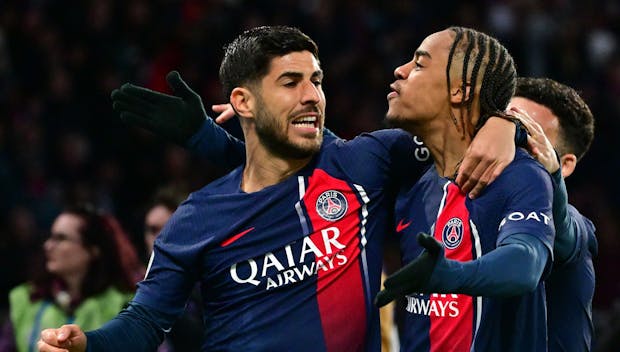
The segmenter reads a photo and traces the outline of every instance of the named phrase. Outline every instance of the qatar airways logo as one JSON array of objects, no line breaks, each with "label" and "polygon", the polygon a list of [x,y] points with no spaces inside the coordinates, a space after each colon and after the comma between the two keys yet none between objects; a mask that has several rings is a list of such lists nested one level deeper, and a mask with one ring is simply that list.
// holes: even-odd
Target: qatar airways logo
[{"label": "qatar airways logo", "polygon": [[[267,290],[298,282],[316,275],[320,272],[330,271],[346,264],[348,259],[343,253],[345,245],[337,240],[341,233],[336,226],[321,230],[321,236],[319,240],[323,246],[323,252],[309,236],[304,237],[300,248],[294,249],[290,244],[284,247],[284,258],[279,258],[271,252],[264,254],[263,258],[258,260],[252,259],[233,264],[230,268],[230,276],[236,283],[258,286],[264,283]],[[307,259],[313,260],[310,263]]]},{"label": "qatar airways logo", "polygon": [[418,295],[406,296],[407,302],[406,311],[410,313],[428,316],[439,317],[458,317],[460,313],[459,307],[458,296],[457,294],[431,294],[429,298],[426,298],[423,293]]},{"label": "qatar airways logo", "polygon": [[552,217],[541,212],[534,212],[534,211],[527,213],[517,211],[511,213],[507,216],[502,219],[498,228],[498,232],[508,221],[524,221],[533,220],[546,225],[549,225]]}]

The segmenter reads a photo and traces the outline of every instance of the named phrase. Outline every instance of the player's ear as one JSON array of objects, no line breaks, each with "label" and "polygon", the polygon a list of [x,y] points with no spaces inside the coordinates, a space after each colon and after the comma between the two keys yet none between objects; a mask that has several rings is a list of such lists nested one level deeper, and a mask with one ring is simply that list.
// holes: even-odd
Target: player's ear
[{"label": "player's ear", "polygon": [[244,118],[254,118],[254,108],[256,103],[256,99],[252,91],[245,87],[237,87],[232,90],[230,97],[230,102],[237,115]]},{"label": "player's ear", "polygon": [[560,157],[561,171],[563,177],[566,178],[571,175],[574,171],[577,163],[577,158],[575,154],[565,154]]},{"label": "player's ear", "polygon": [[461,104],[466,102],[471,98],[470,94],[470,90],[471,86],[469,83],[466,83],[464,90],[461,85],[455,85],[450,91],[450,100],[452,104]]}]

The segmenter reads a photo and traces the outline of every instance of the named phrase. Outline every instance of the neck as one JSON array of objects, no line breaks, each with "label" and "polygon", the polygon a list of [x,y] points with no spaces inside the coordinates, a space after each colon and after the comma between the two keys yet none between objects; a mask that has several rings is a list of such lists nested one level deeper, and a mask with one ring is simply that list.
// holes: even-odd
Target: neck
[{"label": "neck", "polygon": [[256,192],[273,185],[278,184],[304,167],[310,162],[312,156],[301,159],[296,159],[286,158],[275,155],[269,151],[259,142],[258,138],[246,139],[246,164],[243,173],[241,188],[246,193]]},{"label": "neck", "polygon": [[81,288],[83,279],[83,275],[79,275],[75,274],[76,275],[67,276],[63,278],[67,286],[67,290],[71,298],[74,299],[81,296]]},{"label": "neck", "polygon": [[415,126],[414,131],[409,131],[422,138],[426,147],[428,147],[433,158],[436,169],[439,175],[450,178],[455,178],[459,167],[467,149],[471,142],[471,138],[461,132],[461,129],[454,125],[453,119],[449,116],[445,118],[438,118],[430,122],[422,125]]}]

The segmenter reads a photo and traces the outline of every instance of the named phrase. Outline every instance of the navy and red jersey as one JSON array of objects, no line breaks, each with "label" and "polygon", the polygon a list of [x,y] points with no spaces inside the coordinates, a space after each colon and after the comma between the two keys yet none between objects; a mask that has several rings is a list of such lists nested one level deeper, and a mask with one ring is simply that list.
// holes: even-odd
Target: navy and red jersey
[{"label": "navy and red jersey", "polygon": [[[489,185],[481,196],[474,200],[469,199],[451,180],[439,176],[434,167],[430,168],[413,187],[401,190],[397,202],[395,213],[397,234],[400,238],[403,263],[408,263],[420,254],[421,249],[416,240],[417,232],[431,233],[444,245],[446,258],[461,261],[468,261],[476,259],[500,246],[510,235],[521,234],[531,235],[531,241],[542,241],[551,254],[554,235],[552,212],[552,183],[549,175],[544,169],[522,150],[518,149],[514,160],[493,183]],[[535,291],[524,295],[506,298],[476,297],[460,294],[414,294],[406,297],[404,325],[402,330],[401,347],[404,351],[541,351],[547,348],[545,293],[542,279]]]},{"label": "navy and red jersey", "polygon": [[200,282],[204,308],[205,340],[204,350],[374,351],[381,349],[378,311],[372,303],[379,288],[384,234],[392,232],[394,199],[401,181],[419,177],[423,166],[412,156],[417,145],[410,135],[398,130],[385,130],[363,135],[347,142],[329,138],[309,165],[280,183],[250,194],[241,191],[242,167],[194,193],[180,206],[155,242],[154,251],[145,280],[140,283],[135,302],[167,314],[179,315],[195,281]]},{"label": "navy and red jersey", "polygon": [[568,210],[576,238],[576,245],[574,251],[566,261],[554,265],[551,273],[545,281],[548,312],[549,346],[549,351],[588,351],[592,349],[592,341],[594,328],[592,321],[592,302],[595,285],[595,276],[592,259],[597,253],[597,241],[595,235],[595,228],[591,221],[578,212],[573,206],[568,205]]}]

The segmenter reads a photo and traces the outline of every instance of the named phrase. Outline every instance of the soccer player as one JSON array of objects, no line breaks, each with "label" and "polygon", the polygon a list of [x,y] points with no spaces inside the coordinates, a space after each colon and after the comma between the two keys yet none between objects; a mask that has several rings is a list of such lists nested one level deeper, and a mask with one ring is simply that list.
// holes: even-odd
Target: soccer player
[{"label": "soccer player", "polygon": [[553,183],[547,171],[523,150],[517,150],[515,159],[479,197],[471,199],[462,192],[455,181],[458,165],[478,127],[488,116],[501,114],[507,107],[516,85],[516,74],[510,53],[493,38],[467,29],[452,28],[427,37],[416,50],[412,60],[396,69],[392,92],[388,95],[389,107],[387,119],[394,124],[410,129],[423,139],[433,158],[434,164],[416,185],[400,193],[395,211],[405,266],[385,281],[385,289],[376,297],[379,306],[406,294],[406,314],[402,331],[401,348],[405,351],[542,351],[547,349],[544,275],[551,267],[554,232],[552,214]]},{"label": "soccer player", "polygon": [[[102,328],[85,333],[76,325],[42,331],[39,351],[58,351],[57,347],[75,351],[134,351],[152,351],[181,312],[194,282],[201,281],[205,320],[205,350],[295,350],[299,351],[346,350],[378,350],[380,345],[378,311],[371,302],[379,288],[383,234],[389,231],[391,210],[398,185],[419,175],[421,167],[412,154],[418,146],[410,135],[400,130],[376,131],[347,142],[334,138],[323,140],[325,100],[321,85],[323,75],[314,41],[298,30],[286,27],[260,27],[245,32],[228,46],[220,70],[223,86],[240,120],[245,140],[245,164],[191,195],[177,210],[156,240],[147,275],[129,307]],[[151,111],[149,96],[139,97],[118,90],[114,108],[146,107],[143,113]],[[176,92],[183,94],[192,90],[174,78]]]},{"label": "soccer player", "polygon": [[[579,213],[577,209],[570,205],[559,207],[554,204],[554,220],[556,231],[554,246],[554,264],[552,272],[545,282],[546,287],[549,351],[590,351],[592,347],[593,328],[592,315],[592,302],[595,284],[595,274],[591,258],[597,254],[597,241],[595,235],[595,228],[591,221]],[[590,109],[576,91],[567,86],[547,78],[518,78],[516,91],[510,105],[529,113],[520,117],[530,132],[529,140],[537,158],[551,174],[560,192],[554,192],[554,202],[567,203],[567,197],[563,179],[571,175],[591,144],[594,133],[594,120]],[[568,209],[560,214],[556,209]]]}]

